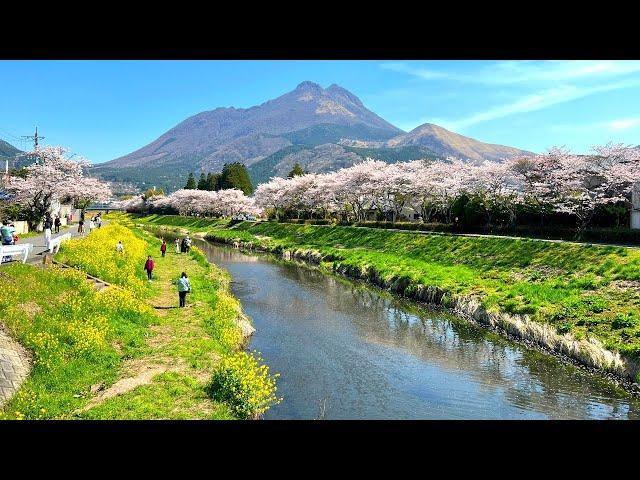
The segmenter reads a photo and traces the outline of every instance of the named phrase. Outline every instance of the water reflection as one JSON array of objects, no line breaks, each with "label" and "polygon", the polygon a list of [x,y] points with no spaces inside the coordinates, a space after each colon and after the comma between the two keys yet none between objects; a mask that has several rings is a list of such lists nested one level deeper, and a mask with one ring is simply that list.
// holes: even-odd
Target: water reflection
[{"label": "water reflection", "polygon": [[232,289],[258,328],[250,347],[260,350],[273,370],[281,372],[280,389],[286,400],[267,414],[267,418],[314,418],[322,401],[327,398],[327,418],[640,418],[640,402],[606,380],[538,352],[526,349],[496,335],[484,331],[464,321],[419,309],[413,305],[364,286],[305,267],[279,261],[269,256],[243,253],[203,242],[202,246],[210,260],[230,271],[233,279]]}]

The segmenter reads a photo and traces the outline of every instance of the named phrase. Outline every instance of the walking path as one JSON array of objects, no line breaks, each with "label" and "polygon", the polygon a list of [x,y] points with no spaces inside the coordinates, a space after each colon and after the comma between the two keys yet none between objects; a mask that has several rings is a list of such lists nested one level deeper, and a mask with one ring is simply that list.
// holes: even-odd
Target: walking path
[{"label": "walking path", "polygon": [[[32,243],[34,246],[27,259],[27,263],[37,263],[42,262],[43,254],[47,249],[45,241],[44,232],[38,236],[27,238],[17,244]],[[67,229],[61,229],[61,233],[58,234],[52,233],[52,240],[67,233],[71,234],[72,238],[84,235],[77,232],[77,225],[73,225]]]},{"label": "walking path", "polygon": [[27,351],[19,344],[12,339],[9,335],[4,332],[0,325],[0,407],[16,392],[29,373],[30,369],[30,357]]}]

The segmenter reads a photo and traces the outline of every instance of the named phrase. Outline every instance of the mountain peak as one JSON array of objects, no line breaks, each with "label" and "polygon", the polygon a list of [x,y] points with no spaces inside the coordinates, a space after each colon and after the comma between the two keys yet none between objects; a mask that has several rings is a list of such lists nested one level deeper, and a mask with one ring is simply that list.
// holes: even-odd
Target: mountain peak
[{"label": "mountain peak", "polygon": [[530,152],[507,146],[485,143],[450,131],[436,124],[425,123],[406,133],[393,138],[385,143],[389,147],[414,146],[425,147],[440,156],[452,156],[465,159],[476,160],[486,160],[499,161],[520,154],[530,154]]},{"label": "mountain peak", "polygon": [[325,91],[333,95],[336,95],[345,98],[349,101],[359,106],[363,106],[363,105],[359,98],[355,95],[346,89],[336,84],[331,84]]},{"label": "mountain peak", "polygon": [[296,88],[296,90],[302,90],[309,91],[307,90],[321,91],[323,90],[321,86],[319,84],[309,81],[302,81]]}]

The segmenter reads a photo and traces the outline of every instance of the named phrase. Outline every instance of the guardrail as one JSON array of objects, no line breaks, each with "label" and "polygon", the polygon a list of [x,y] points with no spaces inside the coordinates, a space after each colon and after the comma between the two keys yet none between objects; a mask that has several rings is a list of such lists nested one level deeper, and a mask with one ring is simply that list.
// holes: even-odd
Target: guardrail
[{"label": "guardrail", "polygon": [[16,255],[22,255],[22,263],[26,263],[29,254],[33,248],[33,244],[27,243],[28,244],[14,245],[0,245],[0,258],[3,264],[6,257],[12,257]]},{"label": "guardrail", "polygon": [[59,249],[61,242],[64,241],[71,239],[71,233],[67,233],[60,235],[57,237],[51,239],[49,243],[48,248],[49,252],[54,253],[56,253]]}]

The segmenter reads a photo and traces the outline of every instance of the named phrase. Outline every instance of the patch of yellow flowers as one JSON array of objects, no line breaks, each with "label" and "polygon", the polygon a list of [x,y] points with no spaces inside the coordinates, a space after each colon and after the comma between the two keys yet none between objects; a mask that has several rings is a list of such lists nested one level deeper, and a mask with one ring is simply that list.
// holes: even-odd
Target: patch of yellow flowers
[{"label": "patch of yellow flowers", "polygon": [[[0,419],[34,419],[49,418],[58,414],[48,411],[48,397],[58,395],[48,383],[48,379],[66,375],[66,367],[76,361],[90,363],[100,358],[107,362],[117,359],[117,353],[110,344],[117,335],[116,328],[127,328],[132,324],[140,325],[152,321],[154,314],[152,308],[128,290],[115,286],[97,292],[86,280],[86,275],[74,269],[61,269],[54,267],[42,270],[25,265],[12,265],[2,270],[3,281],[7,288],[0,289],[0,309],[3,314],[3,322],[13,336],[33,354],[33,370],[31,376],[0,413]],[[30,313],[21,308],[22,302],[32,305]],[[46,386],[35,382],[34,378],[43,378]]]},{"label": "patch of yellow flowers", "polygon": [[[83,238],[72,239],[62,244],[58,258],[63,262],[76,267],[92,275],[111,283],[130,288],[139,295],[144,289],[146,285],[140,276],[147,256],[148,243],[137,236],[129,229],[121,225],[114,223],[95,230],[90,234]],[[124,252],[117,252],[116,245],[121,240],[124,247]]]},{"label": "patch of yellow flowers", "polygon": [[223,291],[219,291],[214,307],[213,321],[214,329],[213,335],[227,351],[233,350],[239,347],[242,342],[242,333],[235,323],[236,319],[240,313],[240,305],[237,299]]},{"label": "patch of yellow flowers", "polygon": [[209,391],[214,399],[226,402],[237,417],[244,419],[251,419],[258,418],[272,406],[280,403],[282,399],[276,396],[276,380],[279,374],[270,375],[268,366],[262,364],[262,360],[257,352],[249,353],[241,351],[223,358],[216,367],[211,384],[209,386]]},{"label": "patch of yellow flowers", "polygon": [[0,411],[0,420],[12,419],[17,420],[34,419],[38,420],[47,418],[47,410],[44,408],[37,408],[38,398],[35,392],[26,389],[22,389],[15,394],[14,399],[18,401],[18,404],[23,406],[22,411],[18,410],[7,412]]}]

